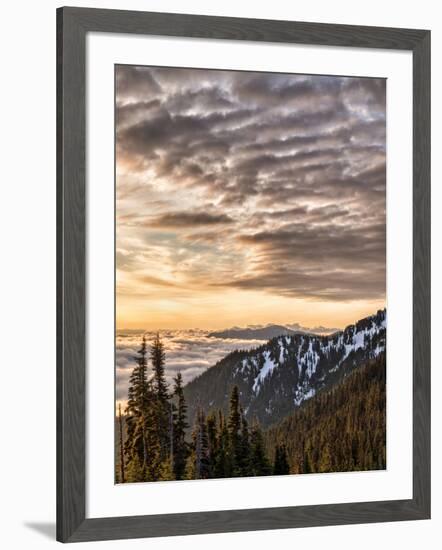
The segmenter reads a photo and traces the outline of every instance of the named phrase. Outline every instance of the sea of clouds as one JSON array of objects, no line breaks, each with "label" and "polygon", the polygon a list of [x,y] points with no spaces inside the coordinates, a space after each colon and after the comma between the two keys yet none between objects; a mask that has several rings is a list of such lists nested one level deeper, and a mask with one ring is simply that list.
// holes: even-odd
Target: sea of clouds
[{"label": "sea of clouds", "polygon": [[[230,352],[239,349],[250,349],[265,343],[265,340],[223,339],[209,336],[209,332],[197,329],[189,330],[168,330],[160,331],[160,335],[164,344],[166,355],[166,380],[171,386],[177,373],[181,372],[185,384],[215,364]],[[131,372],[135,365],[136,356],[144,333],[149,347],[157,332],[145,332],[141,330],[117,331],[116,344],[116,398],[117,402],[125,403],[127,396],[128,384]]]}]

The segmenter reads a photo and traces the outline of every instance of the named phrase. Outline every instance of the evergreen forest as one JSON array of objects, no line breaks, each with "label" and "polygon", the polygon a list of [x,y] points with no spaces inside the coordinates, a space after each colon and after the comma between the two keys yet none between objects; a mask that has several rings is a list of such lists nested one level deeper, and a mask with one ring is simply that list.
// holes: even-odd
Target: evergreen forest
[{"label": "evergreen forest", "polygon": [[192,425],[189,425],[182,375],[178,372],[170,388],[166,381],[166,359],[163,342],[158,334],[148,349],[146,338],[142,339],[130,378],[126,407],[123,411],[119,406],[116,423],[115,483],[127,483],[174,480],[221,478],[386,469],[386,385],[384,353],[349,373],[338,385],[318,393],[276,424],[264,429],[256,418],[248,419],[241,403],[241,396],[237,384],[230,387],[228,409],[205,410],[197,405]]}]

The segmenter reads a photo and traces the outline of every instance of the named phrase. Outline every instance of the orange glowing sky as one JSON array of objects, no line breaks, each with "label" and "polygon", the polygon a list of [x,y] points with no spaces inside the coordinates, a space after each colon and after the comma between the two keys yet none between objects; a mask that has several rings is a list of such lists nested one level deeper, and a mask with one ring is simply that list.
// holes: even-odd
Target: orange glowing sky
[{"label": "orange glowing sky", "polygon": [[241,72],[116,66],[117,127],[116,210],[117,327],[148,329],[218,328],[273,323],[342,327],[385,306],[385,80]]}]

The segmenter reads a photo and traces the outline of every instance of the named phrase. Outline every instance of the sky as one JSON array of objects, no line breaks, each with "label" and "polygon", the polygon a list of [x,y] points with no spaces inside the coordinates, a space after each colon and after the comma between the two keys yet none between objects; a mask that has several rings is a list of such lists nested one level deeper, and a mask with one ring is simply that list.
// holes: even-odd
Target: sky
[{"label": "sky", "polygon": [[116,241],[117,329],[211,329],[272,323],[343,327],[385,306],[386,276],[386,136],[385,79],[377,79],[173,68],[116,66]]}]

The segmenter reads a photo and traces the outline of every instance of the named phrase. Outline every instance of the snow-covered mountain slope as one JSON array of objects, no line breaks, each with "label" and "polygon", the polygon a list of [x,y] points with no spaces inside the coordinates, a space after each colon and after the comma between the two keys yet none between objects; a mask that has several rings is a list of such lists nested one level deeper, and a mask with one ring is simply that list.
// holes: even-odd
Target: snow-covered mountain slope
[{"label": "snow-covered mountain slope", "polygon": [[211,409],[227,409],[230,392],[233,385],[239,386],[241,402],[247,417],[251,419],[255,417],[265,426],[278,421],[321,390],[339,382],[353,369],[384,352],[386,345],[386,310],[380,310],[374,315],[363,319],[341,331],[328,336],[323,336],[304,334],[282,335],[271,339],[264,345],[249,351],[235,351],[188,384],[185,388],[185,393],[189,407],[189,417],[191,421],[198,405],[207,411]]}]

